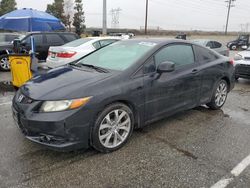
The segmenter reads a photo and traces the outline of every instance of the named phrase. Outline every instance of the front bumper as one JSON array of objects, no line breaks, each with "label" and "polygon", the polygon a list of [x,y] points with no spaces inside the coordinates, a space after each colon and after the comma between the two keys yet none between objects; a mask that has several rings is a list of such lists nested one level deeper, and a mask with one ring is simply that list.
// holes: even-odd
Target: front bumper
[{"label": "front bumper", "polygon": [[243,78],[250,79],[250,63],[249,65],[245,64],[237,64],[235,67],[235,76],[238,77]]},{"label": "front bumper", "polygon": [[84,113],[82,114],[81,110],[68,111],[52,113],[26,113],[21,109],[25,109],[25,106],[20,105],[13,101],[12,111],[14,120],[26,138],[34,142],[42,145],[54,150],[61,151],[71,151],[75,150],[89,147],[90,122],[91,115],[88,113]]}]

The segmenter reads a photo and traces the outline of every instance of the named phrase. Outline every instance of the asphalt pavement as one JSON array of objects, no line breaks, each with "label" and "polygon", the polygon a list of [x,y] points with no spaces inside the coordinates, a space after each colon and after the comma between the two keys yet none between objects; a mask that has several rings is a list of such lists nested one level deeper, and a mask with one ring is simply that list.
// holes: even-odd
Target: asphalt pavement
[{"label": "asphalt pavement", "polygon": [[[11,90],[5,91],[1,88],[0,97],[0,187],[41,187],[45,188],[50,187],[102,187],[107,188],[116,187],[178,187],[183,188],[188,187],[193,188],[214,186],[216,188],[222,187],[221,185],[226,182],[227,187],[250,187],[250,156],[250,80],[239,79],[234,89],[229,95],[226,103],[222,110],[213,111],[204,107],[200,107],[177,114],[171,117],[157,122],[140,130],[135,131],[127,144],[121,150],[108,154],[101,154],[91,149],[84,151],[78,151],[67,153],[61,153],[49,150],[27,140],[24,137],[12,120],[11,107],[11,99],[15,93]],[[0,72],[0,81],[6,81],[10,80],[10,74]]]}]

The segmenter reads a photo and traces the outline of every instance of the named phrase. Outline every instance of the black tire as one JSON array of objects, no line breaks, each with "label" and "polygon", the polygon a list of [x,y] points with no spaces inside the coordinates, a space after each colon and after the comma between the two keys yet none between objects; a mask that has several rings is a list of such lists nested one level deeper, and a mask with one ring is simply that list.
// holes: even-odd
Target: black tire
[{"label": "black tire", "polygon": [[[134,127],[134,115],[131,109],[126,105],[122,103],[113,103],[105,108],[98,116],[96,120],[93,128],[91,134],[91,144],[93,147],[95,149],[100,152],[105,153],[113,152],[114,151],[119,149],[125,145],[130,137],[133,131]],[[115,110],[121,110],[126,112],[129,117],[131,121],[130,129],[128,133],[126,133],[127,135],[125,139],[116,147],[111,148],[107,147],[106,148],[102,142],[101,144],[100,137],[99,139],[101,133],[100,128],[100,127],[106,116],[114,111]],[[104,134],[107,134],[108,130],[107,132]],[[112,135],[113,137],[113,133],[111,133]]]},{"label": "black tire", "polygon": [[[214,110],[217,110],[221,108],[225,103],[227,98],[228,90],[228,85],[226,81],[224,80],[220,80],[217,84],[215,89],[213,93],[211,101],[207,104],[208,107]],[[220,104],[219,105],[217,101],[216,103],[216,99],[217,91],[221,85],[222,83],[222,85],[224,84],[226,88],[225,97],[224,101]]]},{"label": "black tire", "polygon": [[237,45],[234,45],[234,44],[230,46],[230,50],[237,50]]},{"label": "black tire", "polygon": [[2,55],[0,57],[0,70],[3,71],[10,71],[10,67],[8,59],[8,55],[6,54]]}]

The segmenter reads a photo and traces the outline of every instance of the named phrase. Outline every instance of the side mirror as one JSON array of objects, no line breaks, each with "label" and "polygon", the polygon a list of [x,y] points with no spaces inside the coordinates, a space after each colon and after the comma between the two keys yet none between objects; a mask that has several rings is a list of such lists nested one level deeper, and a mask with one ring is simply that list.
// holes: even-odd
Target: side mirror
[{"label": "side mirror", "polygon": [[175,69],[175,63],[168,61],[160,63],[157,69],[157,72],[160,73],[169,72],[173,72]]}]

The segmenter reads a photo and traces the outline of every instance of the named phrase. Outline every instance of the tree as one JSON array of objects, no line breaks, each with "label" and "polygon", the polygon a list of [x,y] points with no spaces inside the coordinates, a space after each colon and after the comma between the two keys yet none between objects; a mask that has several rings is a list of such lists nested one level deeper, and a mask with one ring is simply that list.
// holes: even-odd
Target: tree
[{"label": "tree", "polygon": [[73,26],[75,27],[76,31],[77,34],[80,35],[83,33],[86,27],[84,24],[85,22],[85,18],[83,8],[82,0],[75,0],[75,5],[74,10],[75,8],[75,13],[73,19]]},{"label": "tree", "polygon": [[66,24],[66,18],[64,14],[64,0],[54,0],[54,3],[50,4],[47,4],[47,8],[46,12],[54,16],[59,19],[65,24]]},{"label": "tree", "polygon": [[15,0],[2,0],[0,3],[0,16],[1,16],[14,10],[16,10],[16,5],[17,5]]}]

